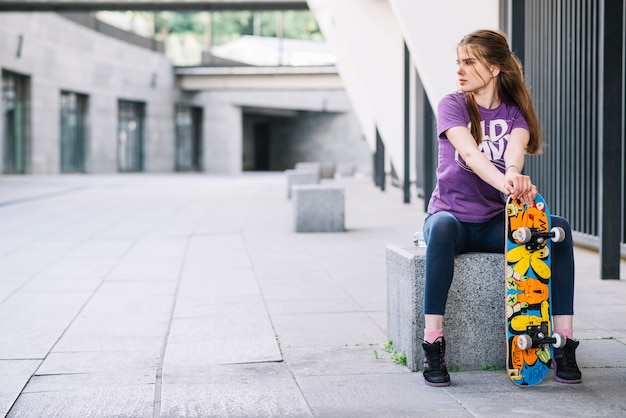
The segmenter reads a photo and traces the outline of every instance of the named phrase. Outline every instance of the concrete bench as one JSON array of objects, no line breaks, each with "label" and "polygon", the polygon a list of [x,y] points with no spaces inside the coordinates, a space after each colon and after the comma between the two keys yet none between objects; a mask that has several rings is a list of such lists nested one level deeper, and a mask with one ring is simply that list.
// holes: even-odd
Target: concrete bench
[{"label": "concrete bench", "polygon": [[316,171],[321,178],[321,163],[317,162],[299,162],[294,165],[295,170],[300,171],[305,171],[307,170]]},{"label": "concrete bench", "polygon": [[285,170],[285,175],[287,182],[287,196],[290,200],[292,196],[292,189],[294,185],[307,184],[318,184],[320,181],[320,174],[319,170],[311,169],[299,169],[295,170]]},{"label": "concrete bench", "polygon": [[354,164],[348,163],[340,163],[336,165],[335,173],[335,177],[353,177],[356,171],[356,168]]},{"label": "concrete bench", "polygon": [[[491,367],[504,367],[506,360],[506,347],[504,309],[504,254],[468,253],[459,255],[455,259],[455,274],[449,293],[444,320],[444,333],[447,345],[446,352],[446,360],[448,367],[458,366],[463,370],[479,370]],[[426,248],[417,247],[413,244],[399,245],[389,244],[386,249],[387,299],[387,326],[388,336],[395,350],[406,353],[407,365],[411,371],[421,370],[423,363],[423,354],[422,343],[424,323],[423,306],[425,258]]]},{"label": "concrete bench", "polygon": [[335,163],[327,162],[299,162],[295,164],[295,170],[314,170],[318,172],[321,179],[334,179],[336,167]]},{"label": "concrete bench", "polygon": [[293,200],[294,228],[296,232],[342,232],[345,230],[344,187],[326,184],[317,184],[315,185],[294,185],[292,189]]}]

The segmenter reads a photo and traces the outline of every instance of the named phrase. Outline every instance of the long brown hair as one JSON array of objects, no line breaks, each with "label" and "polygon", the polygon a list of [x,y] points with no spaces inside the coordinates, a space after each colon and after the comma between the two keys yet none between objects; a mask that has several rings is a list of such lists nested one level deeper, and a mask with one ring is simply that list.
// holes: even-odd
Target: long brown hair
[{"label": "long brown hair", "polygon": [[[502,33],[490,30],[478,30],[465,36],[460,42],[458,46],[468,48],[475,54],[479,61],[488,66],[497,66],[500,70],[499,74],[496,79],[496,88],[499,99],[506,103],[516,105],[521,111],[529,127],[530,137],[526,152],[530,154],[537,154],[541,153],[543,141],[538,119],[534,109],[530,93],[524,82],[522,66],[519,60],[510,50],[506,36]],[[479,110],[473,94],[467,92],[467,108],[470,118],[472,135],[479,145],[482,140],[482,134]]]}]

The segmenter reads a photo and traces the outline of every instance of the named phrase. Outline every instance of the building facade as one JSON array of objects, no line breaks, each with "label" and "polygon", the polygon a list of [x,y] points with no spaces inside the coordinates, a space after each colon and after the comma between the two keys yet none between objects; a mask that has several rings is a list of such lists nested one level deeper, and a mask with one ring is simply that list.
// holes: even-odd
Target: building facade
[{"label": "building facade", "polygon": [[292,68],[281,72],[280,67],[259,68],[245,67],[193,74],[174,67],[164,54],[162,44],[115,29],[84,13],[4,12],[0,14],[0,66],[2,73],[3,96],[0,128],[2,132],[1,171],[5,174],[111,173],[195,171],[222,174],[238,174],[244,171],[279,171],[291,168],[299,161],[320,161],[351,164],[362,172],[370,172],[371,156],[340,79],[334,66],[304,69]]}]

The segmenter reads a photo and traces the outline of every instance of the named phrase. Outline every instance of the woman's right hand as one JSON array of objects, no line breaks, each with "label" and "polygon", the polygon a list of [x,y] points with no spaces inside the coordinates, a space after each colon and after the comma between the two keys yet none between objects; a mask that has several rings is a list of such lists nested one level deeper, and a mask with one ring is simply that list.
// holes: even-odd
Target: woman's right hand
[{"label": "woman's right hand", "polygon": [[519,199],[524,205],[532,205],[537,195],[537,187],[532,182],[530,176],[521,174],[513,169],[509,169],[505,174],[505,187],[509,195],[514,199]]}]

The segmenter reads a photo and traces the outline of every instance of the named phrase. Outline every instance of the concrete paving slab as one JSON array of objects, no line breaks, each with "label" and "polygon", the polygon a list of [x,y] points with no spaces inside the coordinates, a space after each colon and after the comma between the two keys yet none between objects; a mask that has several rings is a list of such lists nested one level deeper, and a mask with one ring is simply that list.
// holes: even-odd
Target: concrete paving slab
[{"label": "concrete paving slab", "polygon": [[74,257],[78,258],[83,257],[91,259],[98,258],[110,258],[117,259],[121,257],[129,251],[133,244],[133,240],[103,240],[90,238],[81,242],[80,245],[74,248],[67,253],[67,257]]},{"label": "concrete paving slab", "polygon": [[613,339],[585,339],[577,351],[577,360],[586,367],[593,368],[610,368],[614,367],[626,369],[626,341]]},{"label": "concrete paving slab", "polygon": [[23,287],[20,291],[14,293],[0,304],[0,359],[43,359],[90,296],[90,292],[45,292],[25,291]]},{"label": "concrete paving slab", "polygon": [[102,278],[91,277],[56,276],[39,275],[25,282],[21,286],[21,291],[29,293],[79,293],[91,295],[102,282]]},{"label": "concrete paving slab", "polygon": [[[444,391],[428,388],[424,389],[423,385],[416,376],[404,374],[379,374],[324,376],[312,376],[296,377],[306,397],[314,416],[321,417],[416,417],[440,416],[467,417],[472,415],[456,402],[452,402],[448,394]],[[390,386],[395,389],[389,391]]]},{"label": "concrete paving slab", "polygon": [[[624,396],[624,389],[626,386],[626,370],[622,368],[607,367],[609,368],[585,368],[585,385],[589,390],[593,391],[599,400],[603,399],[612,405],[621,407],[621,411],[616,411],[616,416],[626,416],[626,396]],[[583,409],[592,416],[593,414],[593,409]]]},{"label": "concrete paving slab", "polygon": [[54,318],[30,318],[12,317],[10,318],[0,318],[0,359],[12,360],[27,359],[43,359],[47,355],[67,326],[67,321]]},{"label": "concrete paving slab", "polygon": [[9,176],[3,176],[3,193],[0,199],[0,206],[29,202],[35,201],[68,194],[80,190],[82,186],[73,184],[70,182],[65,183],[59,182],[55,182],[51,183],[44,178],[39,182],[35,179],[25,182],[18,176],[13,177]]},{"label": "concrete paving slab", "polygon": [[194,235],[191,240],[187,252],[186,265],[193,266],[200,266],[207,271],[220,271],[244,269],[250,269],[251,265],[248,256],[243,240],[239,235],[233,234],[219,234],[215,235]]},{"label": "concrete paving slab", "polygon": [[64,257],[55,261],[46,267],[38,276],[40,278],[56,278],[60,277],[64,278],[71,277],[87,278],[91,277],[98,278],[103,278],[107,276],[118,262],[118,259],[113,257]]},{"label": "concrete paving slab", "polygon": [[6,416],[15,400],[18,397],[28,381],[40,365],[41,361],[37,360],[0,360],[0,376],[3,376],[0,380],[0,416]]},{"label": "concrete paving slab", "polygon": [[91,338],[96,339],[103,338],[106,340],[111,339],[163,337],[167,334],[167,330],[169,326],[169,318],[156,318],[151,316],[121,315],[109,317],[105,316],[89,316],[85,314],[81,314],[71,325],[66,328],[63,338],[71,338],[75,341],[81,341],[86,338]]},{"label": "concrete paving slab", "polygon": [[[207,326],[214,325],[227,325],[232,319],[233,331],[237,331],[246,324],[248,320],[258,322],[259,324],[269,319],[265,308],[265,304],[259,293],[247,296],[239,295],[231,295],[232,299],[226,301],[218,299],[207,299],[208,291],[210,286],[204,287],[194,286],[192,290],[207,290],[206,294],[201,294],[188,292],[185,296],[179,293],[173,319],[195,319],[204,320]],[[233,298],[237,297],[237,301]],[[197,296],[193,298],[190,296]]]},{"label": "concrete paving slab", "polygon": [[153,280],[170,280],[174,281],[178,279],[183,261],[179,259],[175,260],[162,259],[158,257],[150,257],[139,259],[124,259],[119,262],[108,275],[108,280],[144,280],[149,282]]},{"label": "concrete paving slab", "polygon": [[39,241],[35,240],[35,242],[29,242],[10,251],[4,254],[0,261],[0,267],[5,275],[25,275],[32,276],[41,272],[48,266],[70,250],[76,245],[74,242],[62,241]]},{"label": "concrete paving slab", "polygon": [[168,342],[168,348],[163,367],[165,376],[180,373],[208,373],[207,367],[217,365],[259,363],[277,361],[282,360],[282,356],[278,347],[274,336],[254,334],[244,337],[237,335],[227,339],[195,340],[176,342]]},{"label": "concrete paving slab", "polygon": [[315,347],[311,346],[297,347],[284,347],[283,352],[285,360],[296,377],[311,376],[330,376],[374,374],[378,375],[387,374],[406,374],[416,376],[405,367],[394,363],[390,354],[384,350],[384,343],[375,343],[371,344],[361,344],[337,346]]},{"label": "concrete paving slab", "polygon": [[79,418],[92,417],[151,417],[154,409],[154,376],[142,376],[130,378],[122,378],[109,373],[105,374],[34,376],[7,416],[11,418],[23,417],[28,418],[53,417]]},{"label": "concrete paving slab", "polygon": [[484,372],[464,372],[451,374],[451,378],[454,384],[443,390],[473,416],[483,416],[494,417],[511,414],[521,416],[545,416],[564,417],[587,416],[604,416],[608,417],[623,416],[624,412],[623,408],[617,403],[604,399],[584,384],[576,385],[566,385],[555,382],[550,374],[542,384],[531,388],[519,388],[512,384],[504,373]]},{"label": "concrete paving slab", "polygon": [[1,301],[7,298],[19,289],[26,285],[31,278],[28,276],[20,276],[5,274],[0,278],[0,301]]},{"label": "concrete paving slab", "polygon": [[66,332],[60,340],[54,345],[54,352],[105,352],[109,351],[116,352],[132,352],[137,351],[146,353],[158,350],[159,356],[162,349],[164,336],[160,336],[154,337],[150,336],[146,337],[138,336],[125,336],[121,337],[113,336],[94,335],[88,336],[82,335],[73,328],[71,331]]},{"label": "concrete paving slab", "polygon": [[169,280],[156,279],[148,281],[138,280],[121,281],[117,280],[108,280],[102,283],[97,292],[89,301],[82,310],[82,314],[88,317],[100,317],[109,319],[117,317],[126,317],[168,318],[170,317],[175,295],[177,282]]},{"label": "concrete paving slab", "polygon": [[365,312],[371,319],[376,326],[382,330],[385,335],[387,335],[387,317],[386,310],[372,311],[366,310]]},{"label": "concrete paving slab", "polygon": [[187,268],[183,274],[183,278],[179,286],[176,307],[176,317],[194,315],[186,311],[210,309],[212,305],[222,305],[239,302],[243,300],[260,298],[261,294],[257,283],[251,270],[244,269],[231,271],[207,272],[201,269],[193,268],[193,273]]},{"label": "concrete paving slab", "polygon": [[134,351],[100,351],[78,352],[64,352],[56,351],[49,354],[43,362],[37,371],[37,375],[89,374],[90,373],[110,373],[116,375],[120,375],[141,373],[152,376],[154,371],[159,367],[161,350],[161,346],[156,345],[144,351],[132,350]]},{"label": "concrete paving slab", "polygon": [[314,299],[302,299],[266,301],[268,311],[272,316],[280,314],[292,314],[313,313],[354,312],[359,310],[360,308],[356,302],[350,298],[341,299],[334,295],[330,295],[326,298]]},{"label": "concrete paving slab", "polygon": [[263,278],[259,280],[263,289],[263,293],[268,303],[271,304],[276,301],[299,300],[323,299],[329,295],[333,298],[344,299],[350,299],[351,295],[332,279],[328,277],[324,271],[319,271],[316,278],[311,271],[307,272],[290,271],[287,278],[280,278],[273,276],[271,280]]},{"label": "concrete paving slab", "polygon": [[305,417],[312,416],[306,401],[285,363],[264,363],[262,364],[247,364],[216,366],[211,367],[206,374],[166,375],[163,379],[163,394],[161,400],[161,417],[240,417],[253,416],[276,417]]},{"label": "concrete paving slab", "polygon": [[313,347],[336,346],[378,343],[386,341],[386,337],[380,328],[373,323],[368,315],[362,312],[319,313],[278,315],[273,315],[272,319],[281,347]]},{"label": "concrete paving slab", "polygon": [[42,317],[49,318],[58,318],[61,320],[69,320],[74,317],[91,294],[87,292],[75,292],[73,290],[59,294],[54,292],[26,291],[24,287],[17,292],[13,294],[0,305],[0,318],[38,318]]},{"label": "concrete paving slab", "polygon": [[171,325],[164,365],[164,369],[174,371],[184,368],[204,368],[205,365],[247,363],[269,361],[278,361],[282,358],[271,323],[263,307],[254,311],[250,311],[250,305],[245,305],[239,311],[232,308],[225,312],[205,317],[174,319]]}]

